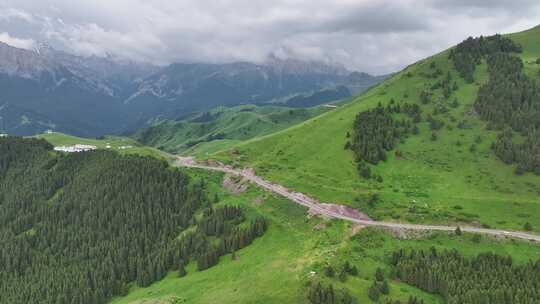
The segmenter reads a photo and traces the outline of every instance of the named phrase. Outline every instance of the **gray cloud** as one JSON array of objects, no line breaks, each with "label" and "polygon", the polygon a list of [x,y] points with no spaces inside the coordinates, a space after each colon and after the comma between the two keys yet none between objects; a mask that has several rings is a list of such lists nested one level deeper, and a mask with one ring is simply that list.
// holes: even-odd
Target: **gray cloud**
[{"label": "gray cloud", "polygon": [[25,21],[31,23],[34,21],[33,16],[29,14],[25,11],[14,8],[7,7],[0,10],[0,20],[5,20],[20,19]]},{"label": "gray cloud", "polygon": [[110,0],[3,0],[0,6],[0,39],[15,41],[27,45],[33,41],[46,41],[57,47],[83,55],[101,55],[110,54],[162,64],[178,61],[222,62],[240,60],[263,61],[271,51],[286,56],[340,62],[349,68],[374,73],[385,73],[393,71],[458,42],[470,35],[488,34],[521,30],[535,25],[540,15],[540,2],[529,0],[452,0],[382,0],[378,1],[360,0],[277,0],[273,1],[253,0],[222,1]]},{"label": "gray cloud", "polygon": [[336,16],[327,23],[323,23],[317,28],[321,31],[326,31],[330,32],[339,31],[357,33],[396,33],[429,30],[431,20],[424,14],[425,12],[418,10],[413,6],[403,5],[397,1],[393,2],[387,1],[383,4],[373,2],[363,6],[354,7],[347,11],[342,16]]},{"label": "gray cloud", "polygon": [[515,8],[528,8],[532,6],[536,6],[538,4],[537,0],[511,0],[513,1],[505,0],[455,0],[451,1],[443,0],[435,0],[435,5],[439,7],[463,9],[464,8],[478,8],[490,10],[497,9],[502,9],[512,11],[519,13],[520,10]]}]

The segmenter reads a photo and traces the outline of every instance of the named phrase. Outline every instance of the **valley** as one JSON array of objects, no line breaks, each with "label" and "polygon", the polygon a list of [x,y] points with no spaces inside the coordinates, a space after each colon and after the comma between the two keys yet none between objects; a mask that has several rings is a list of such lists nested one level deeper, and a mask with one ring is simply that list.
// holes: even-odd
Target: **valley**
[{"label": "valley", "polygon": [[[529,17],[540,12],[540,5],[531,5],[528,14],[511,15],[506,4],[439,3],[350,3],[244,3],[231,2],[199,6],[130,2],[84,6],[86,13],[46,4],[41,12],[27,13],[34,6],[0,5],[0,24],[10,31],[0,32],[0,292],[0,304],[237,304],[250,303],[273,304],[540,304],[540,25],[523,30]],[[516,33],[495,34],[500,29],[522,29]],[[465,38],[463,29],[475,27],[468,35],[488,33]]]},{"label": "valley", "polygon": [[243,105],[229,108],[221,107],[201,113],[197,113],[185,119],[175,121],[171,120],[160,121],[147,128],[140,130],[133,137],[143,144],[152,146],[171,153],[189,155],[206,155],[228,149],[241,142],[282,130],[325,112],[331,109],[323,106],[308,108],[292,108],[280,106],[268,106]]}]

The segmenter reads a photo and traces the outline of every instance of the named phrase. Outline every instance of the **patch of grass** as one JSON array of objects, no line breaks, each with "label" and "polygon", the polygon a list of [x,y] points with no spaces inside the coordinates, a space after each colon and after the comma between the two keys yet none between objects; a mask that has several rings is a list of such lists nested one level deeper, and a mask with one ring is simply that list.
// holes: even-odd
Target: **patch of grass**
[{"label": "patch of grass", "polygon": [[207,142],[202,142],[194,146],[189,148],[181,153],[184,155],[205,156],[216,153],[220,151],[226,150],[242,142],[241,140],[227,139],[220,139],[218,140],[214,140]]},{"label": "patch of grass", "polygon": [[[83,138],[69,135],[57,132],[55,132],[48,134],[40,134],[33,137],[41,138],[46,140],[55,146],[70,146],[78,144],[93,145],[100,149],[108,149],[116,151],[122,154],[135,154],[143,156],[149,156],[162,159],[168,159],[169,157],[167,154],[154,148],[142,145],[133,139],[125,137],[113,136],[107,136],[101,139]],[[121,149],[122,146],[129,148]],[[110,145],[110,149],[106,147]]]}]

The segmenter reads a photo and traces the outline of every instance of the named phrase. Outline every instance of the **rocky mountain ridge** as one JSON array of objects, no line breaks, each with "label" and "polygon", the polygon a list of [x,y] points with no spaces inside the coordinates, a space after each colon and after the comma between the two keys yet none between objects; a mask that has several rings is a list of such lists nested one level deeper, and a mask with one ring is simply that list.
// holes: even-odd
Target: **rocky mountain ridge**
[{"label": "rocky mountain ridge", "polygon": [[30,135],[51,129],[83,136],[96,136],[108,133],[120,133],[137,129],[156,117],[173,118],[222,105],[228,106],[247,103],[259,103],[278,102],[299,94],[309,94],[330,88],[345,87],[353,94],[383,80],[367,74],[352,73],[343,67],[321,62],[279,58],[271,55],[265,63],[238,62],[221,64],[199,63],[176,63],[163,67],[120,59],[112,56],[100,57],[82,57],[57,50],[46,44],[40,44],[32,50],[20,49],[0,42],[0,84],[4,89],[0,94],[0,130],[11,134]]}]

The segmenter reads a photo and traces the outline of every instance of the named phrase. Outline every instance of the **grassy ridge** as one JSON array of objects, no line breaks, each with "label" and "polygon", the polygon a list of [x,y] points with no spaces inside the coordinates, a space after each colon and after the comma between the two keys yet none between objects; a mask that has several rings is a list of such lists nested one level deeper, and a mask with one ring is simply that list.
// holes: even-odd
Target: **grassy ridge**
[{"label": "grassy ridge", "polygon": [[[49,134],[45,133],[33,137],[41,138],[46,140],[55,146],[69,146],[78,144],[93,145],[100,149],[110,149],[116,151],[122,154],[135,154],[143,156],[150,156],[162,159],[167,159],[168,155],[165,153],[154,148],[142,145],[133,139],[125,137],[113,136],[107,136],[101,139],[83,138],[57,132],[54,132]],[[123,146],[130,146],[129,148],[123,149],[119,148]],[[106,147],[110,145],[110,148]]]},{"label": "grassy ridge", "polygon": [[169,152],[191,155],[204,155],[223,150],[248,139],[278,131],[301,122],[328,110],[328,108],[320,107],[306,108],[291,108],[276,106],[267,106],[261,107],[253,105],[243,105],[229,108],[220,107],[207,112],[201,113],[180,121],[165,120],[157,123],[151,127],[138,131],[134,137],[141,142]]},{"label": "grassy ridge", "polygon": [[[504,164],[489,150],[497,132],[486,130],[486,123],[479,119],[472,109],[479,86],[488,80],[486,63],[479,65],[475,73],[476,83],[467,84],[458,75],[448,57],[448,52],[443,52],[413,65],[341,108],[314,118],[296,126],[266,137],[249,141],[234,147],[237,153],[223,152],[211,156],[234,164],[254,167],[258,174],[297,190],[311,194],[325,201],[342,203],[363,209],[376,218],[415,222],[464,222],[511,229],[523,229],[524,223],[531,222],[536,232],[540,231],[540,177],[530,174],[515,176],[513,167]],[[347,140],[346,133],[351,131],[356,113],[375,107],[379,103],[386,104],[391,100],[415,103],[420,101],[420,92],[431,87],[437,80],[428,76],[433,73],[432,63],[442,70],[443,77],[449,71],[460,87],[449,99],[457,98],[460,104],[441,117],[446,126],[438,132],[438,140],[433,142],[425,114],[433,112],[433,103],[423,107],[423,122],[419,124],[420,133],[407,139],[397,147],[403,154],[399,159],[392,152],[388,153],[388,160],[374,168],[385,180],[381,183],[361,179],[357,174],[352,152],[343,148]],[[538,77],[538,68],[533,59],[540,57],[540,27],[511,36],[524,47],[523,57],[529,74]],[[382,201],[374,208],[369,208],[359,197],[372,192],[378,192]],[[469,151],[473,142],[476,146],[476,151]],[[441,95],[439,89],[433,99]]]}]

